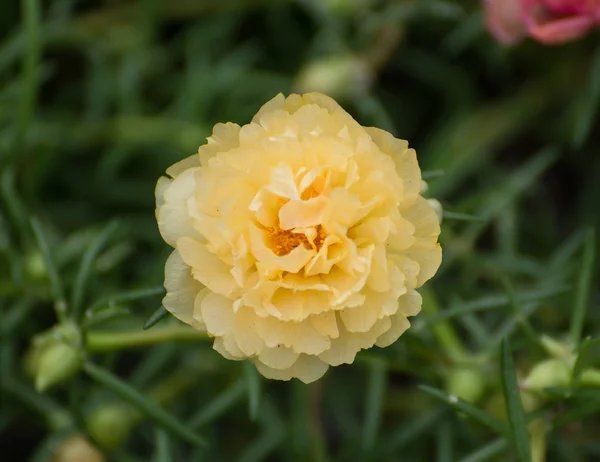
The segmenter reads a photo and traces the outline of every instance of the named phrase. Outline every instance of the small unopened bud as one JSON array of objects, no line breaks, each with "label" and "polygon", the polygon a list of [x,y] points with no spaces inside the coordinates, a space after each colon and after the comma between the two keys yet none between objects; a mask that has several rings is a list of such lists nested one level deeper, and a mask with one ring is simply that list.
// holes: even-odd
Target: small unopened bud
[{"label": "small unopened bud", "polygon": [[42,392],[47,390],[51,387],[68,379],[78,372],[81,366],[81,358],[78,352],[70,345],[60,342],[56,342],[42,351],[37,361],[37,370],[35,374],[35,387],[37,391]]},{"label": "small unopened bud", "polygon": [[365,62],[352,56],[340,56],[336,57],[330,57],[311,62],[304,67],[300,72],[296,85],[296,89],[299,93],[312,92],[319,92],[324,93],[333,97],[342,97],[354,94],[360,94],[365,92],[371,85],[373,78],[373,72],[369,65]]},{"label": "small unopened bud", "polygon": [[447,380],[446,389],[448,393],[465,401],[473,403],[477,402],[481,397],[485,388],[485,382],[480,372],[472,369],[457,369],[450,374]]},{"label": "small unopened bud", "polygon": [[587,387],[600,387],[600,371],[596,369],[587,369],[582,372],[580,379],[580,384]]},{"label": "small unopened bud", "polygon": [[541,339],[541,343],[550,356],[562,360],[567,363],[572,364],[574,361],[574,357],[571,346],[565,342],[561,342],[547,336],[543,336]]},{"label": "small unopened bud", "polygon": [[78,351],[80,344],[80,334],[77,326],[71,323],[64,323],[36,336],[32,342],[32,346],[25,356],[24,366],[26,371],[34,380],[36,390],[42,392],[47,390],[51,387],[68,379],[78,372],[81,366],[81,357]]},{"label": "small unopened bud", "polygon": [[52,458],[47,462],[106,462],[105,457],[86,439],[83,436],[75,434],[63,441],[54,453]]},{"label": "small unopened bud", "polygon": [[549,359],[536,364],[531,370],[523,383],[524,387],[529,390],[540,390],[551,387],[565,387],[569,385],[571,377],[571,371],[569,366],[564,361],[557,359]]},{"label": "small unopened bud", "polygon": [[92,411],[87,420],[88,429],[93,438],[103,447],[109,449],[113,449],[118,447],[126,440],[135,424],[138,422],[140,416],[138,412],[128,404],[120,403],[110,403],[101,405]]},{"label": "small unopened bud", "polygon": [[25,268],[26,272],[32,279],[37,280],[41,280],[45,279],[48,275],[45,262],[43,257],[40,252],[33,252],[25,257]]}]

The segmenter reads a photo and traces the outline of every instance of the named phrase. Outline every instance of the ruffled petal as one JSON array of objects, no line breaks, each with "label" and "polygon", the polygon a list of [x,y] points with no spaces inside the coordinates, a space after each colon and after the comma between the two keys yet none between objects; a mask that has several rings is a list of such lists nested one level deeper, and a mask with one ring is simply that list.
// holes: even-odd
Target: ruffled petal
[{"label": "ruffled petal", "polygon": [[195,302],[198,295],[203,289],[202,285],[193,278],[191,272],[191,268],[185,264],[178,251],[174,250],[168,258],[165,264],[165,278],[164,285],[167,292],[162,301],[163,306],[171,313],[180,320],[199,330],[204,330],[204,323],[201,316],[195,316]]}]

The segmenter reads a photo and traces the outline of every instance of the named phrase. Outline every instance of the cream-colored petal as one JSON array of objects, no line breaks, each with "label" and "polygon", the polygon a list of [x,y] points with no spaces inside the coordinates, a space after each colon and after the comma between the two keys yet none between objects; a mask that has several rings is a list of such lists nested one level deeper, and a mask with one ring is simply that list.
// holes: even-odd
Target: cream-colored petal
[{"label": "cream-colored petal", "polygon": [[365,129],[372,139],[378,146],[381,151],[391,156],[396,165],[396,169],[403,182],[405,196],[414,197],[420,192],[421,186],[421,171],[418,164],[416,153],[413,149],[408,149],[408,144],[405,140],[397,139],[387,132],[377,128],[369,127]]},{"label": "cream-colored petal", "polygon": [[375,344],[380,347],[386,347],[397,341],[400,336],[410,327],[410,323],[406,317],[403,313],[398,313],[390,317],[391,325],[390,329],[381,335],[377,340]]},{"label": "cream-colored petal", "polygon": [[323,196],[319,196],[308,200],[291,200],[281,207],[279,211],[279,216],[280,226],[282,229],[289,230],[296,228],[314,226],[321,224],[327,209],[329,200]]},{"label": "cream-colored petal", "polygon": [[[411,289],[417,287],[417,275],[419,274],[420,268],[419,263],[414,260],[410,259],[405,256],[393,253],[387,255],[396,267],[395,271],[398,277],[402,279],[402,286]],[[395,287],[398,287],[399,283],[397,282],[391,284]]]},{"label": "cream-colored petal", "polygon": [[206,167],[211,159],[218,154],[229,151],[238,147],[240,143],[239,139],[241,128],[238,124],[232,123],[219,123],[214,126],[212,135],[207,139],[207,143],[201,146],[200,147],[198,153],[202,167]]},{"label": "cream-colored petal", "polygon": [[285,321],[301,321],[305,318],[304,309],[306,303],[307,295],[306,291],[302,291],[298,292],[283,288],[279,288],[274,293],[270,301],[274,306],[279,314],[278,319]]},{"label": "cream-colored petal", "polygon": [[239,290],[239,289],[230,271],[231,267],[222,262],[217,256],[207,250],[206,245],[190,238],[184,237],[177,240],[177,248],[186,264],[192,267],[194,277],[208,288],[217,293],[223,295],[230,296]]},{"label": "cream-colored petal", "polygon": [[382,244],[386,242],[391,230],[391,222],[390,217],[374,217],[368,219],[353,227],[349,230],[348,235],[351,238],[359,245],[368,244]]},{"label": "cream-colored petal", "polygon": [[191,168],[200,167],[200,156],[196,153],[174,164],[167,169],[166,172],[171,178],[175,178],[185,171]]},{"label": "cream-colored petal", "polygon": [[332,339],[330,348],[318,356],[321,360],[332,366],[337,366],[344,363],[349,364],[353,362],[358,351],[372,347],[378,338],[391,327],[391,321],[388,317],[384,317],[376,322],[370,331],[362,333],[350,333],[344,328],[343,323],[337,323],[340,327],[340,336],[336,339]]},{"label": "cream-colored petal", "polygon": [[400,156],[408,150],[408,141],[396,138],[388,132],[374,127],[365,127],[365,130],[381,151],[391,156]]},{"label": "cream-colored petal", "polygon": [[281,163],[271,168],[271,175],[269,183],[266,187],[267,190],[283,198],[299,200],[300,198],[300,194],[297,187],[294,173],[289,165],[284,163]]},{"label": "cream-colored petal", "polygon": [[405,294],[400,297],[398,301],[399,306],[398,311],[403,314],[407,317],[412,316],[416,316],[421,311],[422,303],[422,296],[415,290],[410,290]]},{"label": "cream-colored petal", "polygon": [[382,309],[381,305],[374,305],[367,303],[360,306],[345,309],[340,311],[340,316],[346,328],[350,332],[366,332],[370,330],[382,314]]},{"label": "cream-colored petal", "polygon": [[391,225],[391,231],[387,240],[387,245],[391,250],[400,251],[407,249],[414,244],[416,239],[414,236],[416,228],[413,224],[402,216],[400,214],[397,209],[390,215]]},{"label": "cream-colored petal", "polygon": [[191,268],[185,264],[177,250],[174,250],[168,258],[165,264],[165,278],[164,285],[167,292],[162,301],[163,306],[178,319],[186,323],[199,330],[204,330],[204,324],[201,318],[195,320],[194,313],[194,307],[196,298],[198,294],[202,289],[202,285],[193,278],[191,272]]},{"label": "cream-colored petal", "polygon": [[330,347],[331,343],[330,339],[328,337],[321,334],[315,329],[310,321],[307,320],[296,324],[292,327],[294,334],[292,349],[299,353],[304,353],[310,355],[318,355]]},{"label": "cream-colored petal", "polygon": [[222,337],[216,337],[213,343],[213,349],[218,352],[226,359],[239,361],[247,358],[236,345],[234,352],[230,351],[224,346],[224,342]]},{"label": "cream-colored petal", "polygon": [[234,328],[235,320],[235,316],[233,312],[233,305],[232,301],[224,297],[213,292],[209,292],[202,300],[201,307],[202,317],[205,323],[207,332],[213,336],[222,336],[227,334]]},{"label": "cream-colored petal", "polygon": [[277,226],[279,218],[278,215],[279,210],[284,203],[285,205],[285,199],[264,188],[261,188],[254,197],[249,207],[249,210],[254,213],[257,221],[265,227],[273,227]]},{"label": "cream-colored petal", "polygon": [[339,331],[337,325],[337,319],[334,311],[325,311],[321,313],[315,314],[310,316],[310,322],[317,332],[324,336],[331,338],[335,338],[339,337]]},{"label": "cream-colored petal", "polygon": [[195,188],[195,183],[194,176],[196,169],[188,169],[177,176],[175,180],[171,181],[163,177],[158,181],[155,193],[156,193],[157,205],[156,214],[159,230],[164,241],[175,248],[177,239],[186,236],[192,237],[196,239],[202,239],[201,235],[197,232],[193,224],[188,208],[188,201],[193,196]]},{"label": "cream-colored petal", "polygon": [[234,332],[235,340],[240,350],[247,356],[253,356],[261,353],[261,351],[265,348],[265,344],[256,331],[256,327],[257,318],[254,312],[249,307],[242,307],[235,315]]},{"label": "cream-colored petal", "polygon": [[256,321],[256,328],[258,334],[269,348],[275,348],[279,345],[283,345],[291,349],[294,339],[294,332],[292,324],[281,321],[271,316],[259,317]]},{"label": "cream-colored petal", "polygon": [[306,249],[303,245],[299,245],[286,255],[277,255],[267,246],[265,241],[268,239],[268,233],[258,228],[254,225],[250,225],[249,229],[250,235],[250,244],[253,255],[257,262],[257,267],[260,273],[269,278],[279,274],[285,271],[294,274],[300,271],[317,252],[312,249]]},{"label": "cream-colored petal", "polygon": [[419,287],[436,273],[442,261],[442,250],[439,244],[430,239],[418,239],[415,244],[408,249],[403,251],[401,254],[417,262],[420,266],[420,270],[417,276],[417,287]]},{"label": "cream-colored petal", "polygon": [[440,233],[440,225],[439,218],[435,210],[427,200],[420,196],[408,207],[400,207],[402,217],[409,221],[414,227],[414,236],[422,238],[437,238]]},{"label": "cream-colored petal", "polygon": [[328,369],[328,365],[324,363],[314,356],[304,355],[300,355],[296,362],[288,369],[281,370],[268,367],[260,361],[255,362],[258,371],[267,378],[287,381],[293,378],[297,378],[307,384],[315,381],[322,377]]},{"label": "cream-colored petal", "polygon": [[374,249],[371,266],[371,270],[368,276],[366,284],[370,289],[380,292],[388,292],[391,288],[390,283],[390,279],[386,249],[384,245],[379,245]]},{"label": "cream-colored petal", "polygon": [[283,346],[279,346],[274,348],[264,348],[258,356],[259,361],[270,368],[279,370],[288,369],[293,365],[300,355],[291,349]]},{"label": "cream-colored petal", "polygon": [[263,105],[257,112],[253,118],[251,122],[258,123],[263,115],[277,110],[283,109],[286,98],[282,93],[280,93]]},{"label": "cream-colored petal", "polygon": [[343,244],[340,243],[340,239],[334,235],[328,235],[325,239],[317,254],[304,266],[304,276],[311,276],[329,273],[334,265],[338,263],[345,257],[347,252]]}]

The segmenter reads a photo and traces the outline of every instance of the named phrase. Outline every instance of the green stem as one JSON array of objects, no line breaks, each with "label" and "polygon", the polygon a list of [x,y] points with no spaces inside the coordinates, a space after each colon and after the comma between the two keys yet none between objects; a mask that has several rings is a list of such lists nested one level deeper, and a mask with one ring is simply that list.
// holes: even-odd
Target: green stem
[{"label": "green stem", "polygon": [[197,331],[186,327],[169,327],[165,328],[159,328],[146,331],[139,330],[131,331],[120,331],[116,332],[106,331],[92,331],[87,333],[86,340],[86,350],[89,352],[101,352],[148,346],[160,343],[176,341],[179,342],[190,342],[205,341],[209,339],[206,333]]},{"label": "green stem", "polygon": [[[463,359],[467,355],[467,351],[461,341],[453,327],[448,320],[442,320],[430,326],[431,332],[438,342],[447,353],[450,358],[456,361]],[[422,291],[423,303],[422,312],[428,317],[436,316],[440,311],[440,307],[436,297],[431,290]]]}]

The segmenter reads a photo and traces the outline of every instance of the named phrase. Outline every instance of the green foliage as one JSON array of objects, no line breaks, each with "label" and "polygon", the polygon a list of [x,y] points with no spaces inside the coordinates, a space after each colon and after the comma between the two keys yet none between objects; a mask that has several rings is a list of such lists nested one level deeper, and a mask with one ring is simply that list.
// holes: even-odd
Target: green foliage
[{"label": "green foliage", "polygon": [[[528,40],[512,48],[502,48],[485,32],[479,2],[463,0],[132,0],[122,1],[25,0],[3,4],[0,29],[0,443],[13,460],[48,461],[73,434],[85,435],[109,460],[162,462],[215,460],[418,461],[596,460],[600,452],[600,322],[597,249],[600,223],[600,51],[598,33],[561,47],[545,47]],[[154,213],[154,186],[167,167],[198,149],[217,121],[248,122],[258,108],[277,93],[316,89],[329,91],[363,124],[386,128],[416,148],[429,192],[445,206],[442,239],[445,260],[438,274],[421,289],[425,305],[408,330],[394,346],[361,352],[353,365],[333,368],[315,384],[264,381],[251,364],[227,361],[214,351],[206,335],[183,325],[162,308],[164,263],[170,252],[158,234]]]}]

